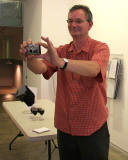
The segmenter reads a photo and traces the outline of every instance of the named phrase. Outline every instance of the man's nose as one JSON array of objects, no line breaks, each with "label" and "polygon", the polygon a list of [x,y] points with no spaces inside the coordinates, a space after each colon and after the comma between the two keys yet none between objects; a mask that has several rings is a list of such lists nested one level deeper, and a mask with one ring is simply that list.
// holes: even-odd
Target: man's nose
[{"label": "man's nose", "polygon": [[76,26],[77,24],[76,20],[75,22],[74,20],[72,23],[72,26]]}]

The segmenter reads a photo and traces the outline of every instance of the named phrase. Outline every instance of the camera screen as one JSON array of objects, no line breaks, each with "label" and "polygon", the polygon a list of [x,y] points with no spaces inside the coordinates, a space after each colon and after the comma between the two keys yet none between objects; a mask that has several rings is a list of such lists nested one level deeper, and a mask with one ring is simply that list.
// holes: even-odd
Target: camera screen
[{"label": "camera screen", "polygon": [[31,54],[36,55],[40,55],[41,54],[41,50],[40,45],[36,44],[35,45],[31,44],[30,44],[26,46],[26,51],[27,49],[26,55],[33,55]]}]

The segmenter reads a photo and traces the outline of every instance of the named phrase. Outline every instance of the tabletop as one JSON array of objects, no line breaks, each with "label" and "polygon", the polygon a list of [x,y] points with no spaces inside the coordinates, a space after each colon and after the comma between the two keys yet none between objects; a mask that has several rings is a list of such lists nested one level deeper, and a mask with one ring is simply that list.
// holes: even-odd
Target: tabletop
[{"label": "tabletop", "polygon": [[[3,107],[9,116],[15,124],[20,131],[26,136],[28,140],[32,141],[49,140],[56,138],[57,132],[56,128],[54,126],[54,118],[55,104],[52,102],[46,99],[39,99],[41,100],[37,100],[37,101],[34,105],[34,106],[39,107],[45,110],[44,114],[40,116],[39,112],[36,116],[32,114],[29,107],[23,102],[19,101],[15,101],[3,102]],[[39,133],[33,132],[34,129],[43,128],[41,127],[45,127],[49,129],[50,129],[50,131]]]}]

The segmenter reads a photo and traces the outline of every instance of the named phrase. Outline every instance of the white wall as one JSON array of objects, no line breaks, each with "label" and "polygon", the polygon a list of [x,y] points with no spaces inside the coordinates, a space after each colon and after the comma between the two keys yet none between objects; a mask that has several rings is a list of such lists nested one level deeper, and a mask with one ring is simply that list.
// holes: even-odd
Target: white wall
[{"label": "white wall", "polygon": [[[41,20],[42,16],[42,0],[25,0],[24,3],[24,28],[23,32],[24,30],[23,37],[24,41],[29,40],[27,39],[32,39],[34,43],[35,42],[40,41],[41,33],[41,24],[42,18]],[[30,86],[37,87],[38,91],[37,95],[39,99],[41,96],[41,80],[42,76],[40,75],[36,75],[29,70],[27,68],[27,84]],[[25,75],[26,70],[25,67],[25,63],[24,65],[24,75]],[[25,77],[24,77],[24,81],[25,81]]]},{"label": "white wall", "polygon": [[[128,38],[128,19],[127,21],[128,13],[128,1],[126,0],[95,0],[81,0],[76,3],[81,3],[89,6],[92,11],[94,18],[94,24],[92,29],[90,32],[90,36],[95,39],[106,42],[109,46],[111,55],[116,57],[118,57],[118,54],[123,60],[123,69],[121,82],[120,86],[119,93],[117,100],[112,100],[108,99],[108,106],[110,114],[109,115],[109,121],[108,119],[109,125],[111,138],[111,142],[115,145],[128,152],[128,124],[127,126],[128,120],[128,88],[128,72],[127,74],[128,66],[127,60],[128,58],[128,44],[127,46]],[[121,57],[120,55],[121,53],[122,55]]]},{"label": "white wall", "polygon": [[[53,0],[55,1],[47,0],[43,0],[42,7],[42,35],[50,38],[50,39],[56,47],[60,45],[62,45],[69,42],[71,39],[71,38],[68,32],[67,24],[66,20],[67,20],[68,11],[70,3],[70,0],[64,0],[66,1],[60,0]],[[48,81],[42,79],[42,96],[43,98],[47,98],[53,101],[55,100],[56,84],[56,74]],[[44,50],[43,50],[44,52],[46,51]]]}]

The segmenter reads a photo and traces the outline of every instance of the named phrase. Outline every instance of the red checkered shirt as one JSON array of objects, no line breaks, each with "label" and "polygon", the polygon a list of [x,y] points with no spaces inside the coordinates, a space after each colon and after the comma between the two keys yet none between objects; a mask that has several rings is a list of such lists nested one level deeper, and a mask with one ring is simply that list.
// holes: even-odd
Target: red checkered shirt
[{"label": "red checkered shirt", "polygon": [[75,52],[74,46],[73,42],[70,43],[63,46],[60,46],[57,50],[59,57],[77,60],[85,60],[94,61],[98,63],[100,67],[101,71],[96,78],[92,78],[88,77],[79,75],[66,70],[62,70],[44,60],[42,61],[47,65],[48,69],[47,72],[42,75],[48,80],[53,74],[53,73],[57,71],[57,88],[55,108],[55,115],[54,119],[55,127],[60,130],[64,132],[72,135],[81,136],[89,136],[100,128],[107,120],[108,115],[108,111],[106,105],[107,100],[106,95],[106,73],[109,56],[109,51],[108,46],[104,43],[94,40],[89,37],[88,38],[83,48],[77,52]]}]

